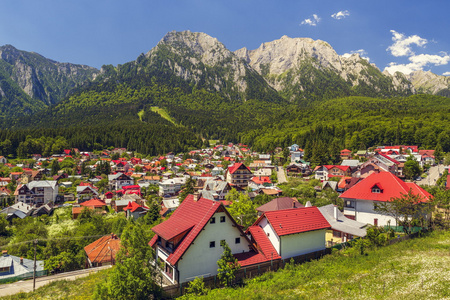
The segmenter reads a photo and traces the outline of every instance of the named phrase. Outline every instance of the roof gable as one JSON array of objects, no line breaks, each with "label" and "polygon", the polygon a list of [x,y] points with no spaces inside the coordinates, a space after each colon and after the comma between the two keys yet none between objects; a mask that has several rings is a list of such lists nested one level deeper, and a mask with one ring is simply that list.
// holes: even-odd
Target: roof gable
[{"label": "roof gable", "polygon": [[[403,194],[407,194],[411,188],[414,194],[418,194],[426,201],[433,196],[414,183],[406,183],[391,173],[389,172],[382,172],[380,173],[374,173],[362,180],[357,184],[353,186],[338,197],[349,199],[380,201],[386,202],[391,200],[391,198],[399,197]],[[379,193],[372,192],[372,189],[376,186],[383,192]]]}]

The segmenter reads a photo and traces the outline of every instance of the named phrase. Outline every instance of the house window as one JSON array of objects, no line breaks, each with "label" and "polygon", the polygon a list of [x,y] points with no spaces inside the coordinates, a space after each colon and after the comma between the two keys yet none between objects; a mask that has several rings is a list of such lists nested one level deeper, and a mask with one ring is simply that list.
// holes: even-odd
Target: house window
[{"label": "house window", "polygon": [[374,226],[378,226],[378,220],[376,217],[374,220]]},{"label": "house window", "polygon": [[333,237],[340,238],[341,238],[341,232],[339,231],[333,230]]},{"label": "house window", "polygon": [[212,217],[210,221],[210,224],[214,224],[215,222],[215,217]]},{"label": "house window", "polygon": [[374,187],[373,189],[372,187],[372,193],[381,193],[381,191],[378,187]]},{"label": "house window", "polygon": [[215,248],[215,241],[210,241],[210,248]]},{"label": "house window", "polygon": [[220,219],[220,223],[224,223],[225,221],[225,216],[221,216]]},{"label": "house window", "polygon": [[355,201],[347,200],[344,202],[344,207],[349,208],[355,208]]},{"label": "house window", "polygon": [[235,244],[240,244],[240,237],[236,237],[238,238],[235,238]]}]

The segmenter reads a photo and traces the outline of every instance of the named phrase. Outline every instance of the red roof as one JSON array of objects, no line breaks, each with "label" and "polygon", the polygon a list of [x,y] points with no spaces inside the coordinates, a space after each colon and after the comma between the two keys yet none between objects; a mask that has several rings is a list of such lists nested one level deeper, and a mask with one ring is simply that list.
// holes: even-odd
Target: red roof
[{"label": "red roof", "polygon": [[243,267],[268,261],[281,259],[277,252],[268,238],[265,233],[260,226],[252,226],[248,228],[246,234],[250,233],[253,238],[252,241],[256,242],[256,247],[259,252],[253,251],[235,254],[234,255],[238,260],[239,264]]},{"label": "red roof", "polygon": [[114,235],[108,235],[104,236],[83,248],[92,263],[100,263],[111,262],[111,258],[114,259],[116,254],[120,248],[120,240]]},{"label": "red roof", "polygon": [[256,183],[257,184],[272,183],[270,179],[270,177],[266,176],[257,176],[256,178],[256,176],[252,178],[252,181]]},{"label": "red roof", "polygon": [[311,231],[329,228],[331,227],[330,225],[320,212],[317,207],[305,207],[303,208],[297,208],[282,210],[265,212],[254,224],[258,224],[261,219],[265,217],[274,229],[278,236],[281,236]]},{"label": "red roof", "polygon": [[[172,254],[170,254],[167,260],[170,264],[175,265],[211,218],[215,213],[219,207],[223,207],[221,203],[203,198],[201,198],[197,201],[194,201],[193,195],[188,195],[186,198],[174,212],[170,218],[162,223],[155,226],[151,229],[159,236],[160,236],[166,240],[168,240],[187,231],[189,231],[181,242]],[[154,245],[155,241],[152,239],[149,244]]]},{"label": "red roof", "polygon": [[346,149],[342,150],[341,151],[341,155],[349,154],[353,151]]},{"label": "red roof", "polygon": [[[411,188],[414,194],[418,194],[423,198],[423,202],[427,202],[427,199],[432,198],[432,195],[414,183],[410,182],[406,183],[391,173],[389,172],[383,172],[379,173],[374,173],[362,180],[339,196],[340,198],[379,201],[388,202],[394,197],[399,197],[403,194],[407,194]],[[372,187],[377,186],[381,189],[381,193],[372,193]]]},{"label": "red roof", "polygon": [[231,165],[228,169],[229,173],[232,174],[238,169],[242,166],[243,166],[248,170],[250,171],[251,170],[242,163],[235,163],[235,165],[234,163],[232,167]]},{"label": "red roof", "polygon": [[327,168],[329,170],[333,168],[337,168],[343,171],[346,171],[350,169],[350,167],[349,166],[335,165],[324,165],[323,167]]},{"label": "red roof", "polygon": [[80,204],[82,206],[88,207],[101,208],[105,206],[107,204],[103,201],[98,199],[93,199],[86,201]]},{"label": "red roof", "polygon": [[127,210],[131,210],[131,212],[135,212],[137,209],[141,208],[148,209],[147,207],[143,206],[140,205],[133,201],[129,201],[128,205],[124,208],[125,212]]},{"label": "red roof", "polygon": [[449,190],[450,190],[450,175],[447,175],[446,189]]},{"label": "red roof", "polygon": [[126,186],[123,186],[123,190],[140,190],[140,186],[138,185],[130,185]]}]

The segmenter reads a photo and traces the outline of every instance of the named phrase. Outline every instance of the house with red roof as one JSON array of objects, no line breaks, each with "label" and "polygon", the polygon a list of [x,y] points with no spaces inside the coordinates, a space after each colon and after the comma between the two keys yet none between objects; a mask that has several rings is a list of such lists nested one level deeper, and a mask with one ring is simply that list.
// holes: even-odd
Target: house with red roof
[{"label": "house with red roof", "polygon": [[369,158],[366,162],[361,165],[356,177],[362,177],[364,178],[369,176],[373,173],[385,172],[389,172],[397,176],[401,176],[401,170],[399,170],[400,162],[392,158],[387,155],[381,153],[377,153]]},{"label": "house with red roof", "polygon": [[421,164],[422,166],[426,164],[433,165],[435,164],[435,158],[434,154],[435,150],[419,150],[419,154],[421,157]]},{"label": "house with red roof", "polygon": [[172,216],[162,223],[151,228],[156,234],[148,244],[155,250],[157,265],[162,267],[161,273],[165,279],[171,283],[181,283],[189,281],[201,276],[207,277],[217,275],[217,262],[221,257],[223,250],[220,244],[223,239],[227,242],[233,254],[245,254],[241,259],[243,264],[249,264],[267,261],[266,256],[252,246],[251,242],[228,212],[221,202],[202,198],[197,195],[189,195],[174,212]]},{"label": "house with red roof", "polygon": [[85,247],[84,248],[86,255],[86,265],[90,267],[99,267],[105,265],[114,265],[116,255],[120,248],[121,243],[119,238],[115,234],[111,234],[102,237],[90,244]]},{"label": "house with red roof", "polygon": [[271,211],[265,211],[249,229],[253,230],[257,229],[262,231],[269,240],[278,256],[285,259],[317,251],[324,250],[326,247],[325,238],[327,229],[332,228],[328,222],[317,207],[303,207],[301,208],[295,208]]},{"label": "house with red roof", "polygon": [[347,159],[351,159],[352,155],[352,151],[347,149],[345,149],[340,151],[340,157],[342,160]]},{"label": "house with red roof", "polygon": [[322,165],[324,166],[320,166],[316,167],[315,172],[315,178],[322,181],[325,181],[333,177],[338,177],[351,176],[352,174],[352,170],[350,166],[334,165]]},{"label": "house with red roof", "polygon": [[236,186],[240,188],[245,188],[247,187],[249,182],[253,176],[251,170],[246,166],[242,163],[235,163],[227,169],[225,175],[226,181],[232,185],[232,186]]},{"label": "house with red roof", "polygon": [[421,202],[428,202],[433,196],[413,182],[404,182],[396,176],[389,172],[381,172],[379,173],[374,173],[354,185],[339,196],[344,200],[344,215],[348,218],[364,223],[371,224],[377,226],[384,226],[389,225],[396,226],[396,221],[393,217],[381,214],[375,210],[377,203],[382,202],[389,202],[392,198],[396,198],[408,193],[410,190],[415,194],[421,197]]},{"label": "house with red roof", "polygon": [[132,218],[135,220],[142,216],[143,216],[147,213],[148,209],[149,208],[143,205],[140,205],[137,203],[133,201],[129,201],[128,205],[124,208],[124,210],[126,213],[127,219]]}]

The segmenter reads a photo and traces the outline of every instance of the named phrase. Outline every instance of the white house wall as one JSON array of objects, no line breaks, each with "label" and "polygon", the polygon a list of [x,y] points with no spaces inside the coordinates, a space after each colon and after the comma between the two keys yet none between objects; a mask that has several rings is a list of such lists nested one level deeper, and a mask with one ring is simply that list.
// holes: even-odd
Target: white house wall
[{"label": "white house wall", "polygon": [[389,224],[392,226],[397,226],[395,218],[381,214],[378,212],[374,211],[374,201],[368,200],[355,200],[355,209],[349,208],[344,208],[344,215],[355,215],[355,220],[360,222],[375,225],[374,219],[378,219],[378,226],[385,226]]},{"label": "white house wall", "polygon": [[284,259],[308,253],[325,249],[325,245],[326,241],[325,239],[326,229],[312,231],[289,235],[281,236],[281,254],[282,259]]},{"label": "white house wall", "polygon": [[271,243],[274,247],[278,254],[280,254],[280,240],[278,236],[270,224],[265,217],[264,218],[263,217],[259,223],[259,224],[269,239]]},{"label": "white house wall", "polygon": [[[241,233],[236,227],[232,226],[232,222],[223,211],[215,214],[215,224],[208,223],[193,242],[182,257],[178,262],[179,278],[180,283],[192,280],[199,276],[209,276],[216,275],[218,267],[217,262],[220,258],[223,252],[223,248],[220,245],[221,240],[225,240],[229,246],[233,254],[249,251],[249,245],[245,238],[239,234]],[[210,249],[210,242],[215,240],[215,247]],[[235,244],[235,238],[240,237],[240,244]],[[221,216],[225,216],[225,222],[221,224],[220,219]]]}]

